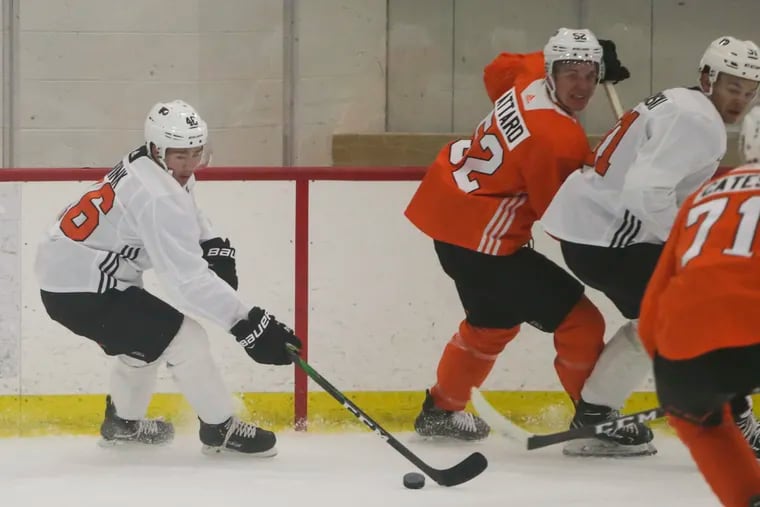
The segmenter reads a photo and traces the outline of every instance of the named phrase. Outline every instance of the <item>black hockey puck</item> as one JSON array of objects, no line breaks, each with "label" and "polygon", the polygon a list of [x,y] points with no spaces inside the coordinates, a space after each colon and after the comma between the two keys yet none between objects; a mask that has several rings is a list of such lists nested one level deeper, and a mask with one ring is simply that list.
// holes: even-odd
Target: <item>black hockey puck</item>
[{"label": "black hockey puck", "polygon": [[424,487],[425,483],[425,478],[421,473],[411,472],[404,475],[403,480],[403,484],[406,488],[411,489],[420,489]]}]

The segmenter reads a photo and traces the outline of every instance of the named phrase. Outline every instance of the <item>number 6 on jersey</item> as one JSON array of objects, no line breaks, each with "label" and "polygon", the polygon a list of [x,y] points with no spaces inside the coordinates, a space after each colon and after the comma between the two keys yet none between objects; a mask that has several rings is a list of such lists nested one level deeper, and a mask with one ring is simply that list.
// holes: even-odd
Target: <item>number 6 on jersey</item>
[{"label": "number 6 on jersey", "polygon": [[74,205],[69,208],[63,215],[60,222],[60,229],[67,237],[75,241],[84,241],[93,233],[100,221],[100,213],[105,215],[112,209],[114,201],[115,195],[111,182],[107,182],[99,188],[86,192],[80,200]]}]

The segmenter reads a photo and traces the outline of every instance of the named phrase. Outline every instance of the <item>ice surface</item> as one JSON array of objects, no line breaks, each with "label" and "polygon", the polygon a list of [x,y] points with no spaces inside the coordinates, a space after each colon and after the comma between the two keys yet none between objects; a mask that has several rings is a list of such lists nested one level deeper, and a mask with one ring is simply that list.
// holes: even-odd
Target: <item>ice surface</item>
[{"label": "ice surface", "polygon": [[50,437],[0,440],[0,505],[7,507],[136,507],[149,506],[206,507],[345,506],[518,507],[537,506],[631,507],[640,505],[706,507],[719,505],[677,438],[663,434],[655,440],[661,453],[653,457],[622,459],[570,458],[562,456],[560,445],[531,452],[515,448],[513,444],[496,436],[477,444],[429,442],[407,433],[398,437],[423,459],[437,468],[448,468],[475,450],[485,453],[491,465],[482,475],[463,485],[445,489],[428,478],[422,490],[406,490],[402,485],[402,476],[416,468],[373,433],[313,434],[289,432],[279,433],[279,456],[268,459],[202,456],[199,443],[193,435],[180,435],[171,445],[160,448],[100,448],[95,437]]}]

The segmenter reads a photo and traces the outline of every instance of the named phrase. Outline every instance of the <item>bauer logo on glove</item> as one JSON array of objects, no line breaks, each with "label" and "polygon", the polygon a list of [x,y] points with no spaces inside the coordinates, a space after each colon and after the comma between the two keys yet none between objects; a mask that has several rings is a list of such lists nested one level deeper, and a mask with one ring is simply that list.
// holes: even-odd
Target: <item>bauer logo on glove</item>
[{"label": "bauer logo on glove", "polygon": [[280,322],[272,315],[264,309],[257,307],[253,307],[246,318],[238,322],[230,331],[236,338],[239,344],[244,347],[247,354],[255,361],[262,364],[279,365],[291,364],[292,360],[286,347],[287,343],[299,349],[302,345],[301,341],[295,335],[292,329]]},{"label": "bauer logo on glove", "polygon": [[263,334],[270,322],[271,318],[270,314],[265,310],[263,316],[255,329],[246,337],[239,342],[243,347],[247,347],[254,344],[257,339]]},{"label": "bauer logo on glove", "polygon": [[231,246],[229,239],[224,239],[217,237],[201,242],[201,246],[203,253],[203,258],[207,261],[209,268],[220,278],[226,282],[234,289],[238,289],[238,279],[236,269],[235,252],[235,248]]},{"label": "bauer logo on glove", "polygon": [[206,257],[210,258],[215,257],[228,257],[235,258],[235,249],[228,247],[223,248],[213,247],[215,248],[210,248],[206,254]]}]

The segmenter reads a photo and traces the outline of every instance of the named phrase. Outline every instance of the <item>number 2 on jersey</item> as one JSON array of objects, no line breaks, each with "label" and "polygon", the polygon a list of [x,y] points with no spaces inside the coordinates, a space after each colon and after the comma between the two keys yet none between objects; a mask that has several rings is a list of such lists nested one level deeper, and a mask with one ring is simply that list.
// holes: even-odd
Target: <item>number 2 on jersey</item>
[{"label": "number 2 on jersey", "polygon": [[[69,208],[60,219],[60,229],[67,237],[75,241],[83,241],[91,235],[99,223],[101,213],[105,215],[112,209],[114,201],[115,195],[112,184],[108,182],[99,188],[85,193],[78,203]],[[95,201],[99,201],[97,205]]]},{"label": "number 2 on jersey", "polygon": [[[681,259],[681,266],[685,266],[688,262],[700,254],[709,235],[711,229],[725,211],[729,200],[727,196],[695,206],[689,211],[686,222],[687,227],[693,226],[701,216],[706,215],[704,219],[699,225],[694,240],[690,246],[684,253]],[[739,206],[738,211],[741,216],[735,232],[733,244],[721,252],[725,255],[744,257],[753,257],[752,247],[760,219],[760,196],[753,196],[748,198]]]},{"label": "number 2 on jersey", "polygon": [[475,138],[479,151],[483,152],[483,156],[476,156],[471,149],[472,141],[468,139],[462,139],[451,144],[449,155],[449,161],[452,165],[461,166],[453,172],[454,179],[460,189],[465,192],[470,193],[480,188],[478,181],[470,178],[470,173],[474,172],[489,175],[494,174],[502,164],[504,150],[497,135],[485,132],[492,124],[492,115],[489,115],[478,127]]},{"label": "number 2 on jersey", "polygon": [[636,119],[641,114],[633,110],[629,110],[619,119],[617,123],[598,144],[593,153],[594,169],[601,177],[605,175],[610,166],[610,159],[612,155],[617,148],[621,140]]}]

